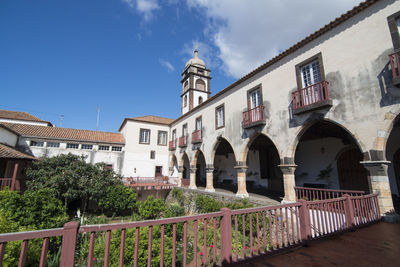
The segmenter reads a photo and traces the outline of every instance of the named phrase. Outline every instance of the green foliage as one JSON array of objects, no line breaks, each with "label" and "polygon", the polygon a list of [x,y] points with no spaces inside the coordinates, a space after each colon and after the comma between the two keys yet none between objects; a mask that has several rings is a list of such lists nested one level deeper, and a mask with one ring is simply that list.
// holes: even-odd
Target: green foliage
[{"label": "green foliage", "polygon": [[107,188],[105,196],[101,198],[98,204],[103,210],[107,215],[112,215],[114,214],[118,216],[123,215],[132,214],[132,213],[136,207],[136,195],[135,191],[129,188],[122,185],[114,185],[116,186],[111,186]]},{"label": "green foliage", "polygon": [[138,211],[140,216],[145,220],[154,219],[159,218],[161,213],[165,211],[166,207],[165,203],[163,199],[156,199],[152,196],[149,196],[147,200],[139,202],[138,203]]},{"label": "green foliage", "polygon": [[32,167],[27,170],[27,186],[29,190],[36,190],[44,188],[52,188],[55,196],[63,202],[65,206],[72,210],[71,202],[77,201],[83,204],[83,211],[85,213],[89,200],[97,201],[107,194],[106,190],[110,186],[122,184],[121,177],[113,172],[113,170],[106,168],[104,163],[98,163],[93,165],[85,162],[84,157],[69,154],[67,155],[60,155],[49,158],[42,158],[38,161],[34,162]]},{"label": "green foliage", "polygon": [[19,227],[23,226],[25,227],[29,227],[35,230],[60,227],[69,220],[65,209],[60,200],[55,198],[51,189],[41,189],[37,191],[27,191],[23,194],[6,190],[0,191],[0,208],[8,221],[13,222]]},{"label": "green foliage", "polygon": [[197,195],[195,198],[195,202],[197,209],[200,213],[206,213],[219,211],[223,206],[223,204],[219,201],[209,196],[205,195]]},{"label": "green foliage", "polygon": [[185,211],[183,207],[178,204],[174,203],[171,203],[167,208],[165,212],[165,217],[169,218],[172,217],[178,217],[183,216],[185,215]]},{"label": "green foliage", "polygon": [[240,200],[232,202],[227,203],[226,207],[233,210],[240,209],[242,209],[254,207],[254,205],[250,203],[249,202],[247,199],[242,199],[244,200]]},{"label": "green foliage", "polygon": [[172,196],[176,198],[177,199],[179,204],[182,205],[184,204],[185,198],[183,194],[182,190],[181,190],[177,188],[173,188],[172,192]]}]

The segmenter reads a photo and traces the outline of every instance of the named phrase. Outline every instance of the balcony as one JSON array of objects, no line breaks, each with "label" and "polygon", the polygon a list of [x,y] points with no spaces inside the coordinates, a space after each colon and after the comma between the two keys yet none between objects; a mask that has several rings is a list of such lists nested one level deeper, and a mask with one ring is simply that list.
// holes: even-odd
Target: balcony
[{"label": "balcony", "polygon": [[392,71],[392,84],[397,87],[400,87],[400,68],[399,53],[397,52],[389,55],[391,69]]},{"label": "balcony", "polygon": [[192,134],[192,144],[201,143],[202,141],[202,130],[196,130],[198,131],[194,131]]},{"label": "balcony", "polygon": [[322,81],[292,93],[293,114],[295,115],[311,111],[313,110],[332,106],[332,101],[329,97],[328,82],[326,81]]},{"label": "balcony", "polygon": [[179,146],[180,148],[187,147],[187,136],[183,136],[179,138]]},{"label": "balcony", "polygon": [[176,139],[169,141],[169,150],[175,150],[176,148]]},{"label": "balcony", "polygon": [[260,125],[265,125],[266,122],[264,114],[264,107],[265,106],[261,105],[254,108],[243,112],[243,123],[242,121],[243,128],[248,128]]}]

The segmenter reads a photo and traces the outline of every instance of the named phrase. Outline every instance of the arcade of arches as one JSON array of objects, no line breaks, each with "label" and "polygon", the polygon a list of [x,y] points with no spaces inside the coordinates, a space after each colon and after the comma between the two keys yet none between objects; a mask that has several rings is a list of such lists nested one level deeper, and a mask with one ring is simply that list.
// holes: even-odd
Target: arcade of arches
[{"label": "arcade of arches", "polygon": [[[312,123],[308,123],[298,135],[293,158],[282,159],[273,141],[261,133],[249,141],[244,154],[245,161],[239,161],[231,144],[225,139],[220,137],[212,152],[212,157],[206,157],[201,150],[196,150],[190,162],[188,155],[184,153],[179,161],[179,166],[176,165],[177,159],[173,154],[170,170],[178,171],[180,180],[190,178],[189,188],[205,187],[205,191],[214,192],[216,187],[234,192],[240,197],[248,197],[248,193],[254,193],[264,195],[278,200],[295,201],[294,186],[349,190],[361,190],[368,193],[377,192],[381,194],[382,201],[387,201],[384,195],[390,194],[390,190],[381,190],[382,185],[375,182],[382,178],[373,171],[378,167],[382,169],[383,163],[375,164],[374,158],[367,158],[358,141],[347,129],[336,123],[324,120],[317,120]],[[398,118],[394,124],[387,142],[386,157],[391,163],[385,178],[389,177],[392,194],[395,205],[398,209],[400,181],[400,119]],[[213,162],[207,162],[205,158],[211,158]],[[393,206],[387,205],[388,209]]]}]

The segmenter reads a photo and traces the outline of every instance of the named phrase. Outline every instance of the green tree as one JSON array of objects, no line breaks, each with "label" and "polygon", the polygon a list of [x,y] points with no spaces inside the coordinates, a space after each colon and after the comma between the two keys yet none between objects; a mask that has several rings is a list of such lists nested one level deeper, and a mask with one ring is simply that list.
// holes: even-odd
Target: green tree
[{"label": "green tree", "polygon": [[166,207],[165,203],[163,199],[156,199],[152,196],[149,196],[147,200],[139,202],[138,203],[138,207],[139,215],[140,215],[142,219],[147,220],[152,219],[156,219],[160,217],[161,213],[165,211]]},{"label": "green tree", "polygon": [[38,161],[34,162],[32,167],[27,170],[27,186],[29,190],[37,190],[43,188],[49,188],[53,189],[54,195],[63,202],[65,206],[71,211],[73,208],[71,202],[78,202],[82,207],[84,213],[90,200],[99,201],[106,193],[107,187],[115,185],[122,184],[122,177],[114,173],[113,170],[106,168],[104,163],[90,164],[85,162],[85,157],[68,154],[49,158],[42,158]]},{"label": "green tree", "polygon": [[122,185],[117,185],[115,186],[108,187],[106,191],[106,195],[101,198],[98,204],[103,210],[106,215],[123,215],[132,214],[136,207],[136,195],[135,191],[129,188]]}]

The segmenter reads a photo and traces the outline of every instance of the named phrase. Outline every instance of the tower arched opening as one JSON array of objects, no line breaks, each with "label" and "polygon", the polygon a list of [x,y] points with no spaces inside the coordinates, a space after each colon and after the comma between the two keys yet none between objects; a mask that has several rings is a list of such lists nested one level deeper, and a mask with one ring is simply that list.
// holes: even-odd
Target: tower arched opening
[{"label": "tower arched opening", "polygon": [[361,190],[367,192],[371,191],[368,178],[368,172],[360,162],[363,160],[362,152],[356,139],[344,128],[332,122],[323,120],[318,120],[305,131],[300,138],[296,148],[295,157],[295,163],[297,166],[295,173],[295,178],[296,186],[349,190]]}]

